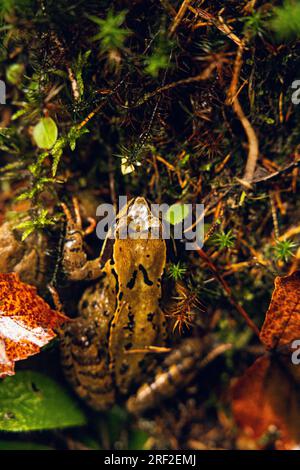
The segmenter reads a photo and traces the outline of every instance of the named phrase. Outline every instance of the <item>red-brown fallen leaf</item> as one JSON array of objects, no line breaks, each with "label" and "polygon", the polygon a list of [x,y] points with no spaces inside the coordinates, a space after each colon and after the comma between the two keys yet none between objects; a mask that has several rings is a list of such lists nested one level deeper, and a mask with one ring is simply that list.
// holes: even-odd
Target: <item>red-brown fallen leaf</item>
[{"label": "red-brown fallen leaf", "polygon": [[16,361],[27,358],[29,356],[38,353],[43,346],[56,336],[53,330],[68,319],[63,314],[51,309],[49,305],[40,297],[36,294],[36,288],[21,282],[17,274],[13,273],[0,273],[0,378],[10,375],[14,375],[14,366]]},{"label": "red-brown fallen leaf", "polygon": [[260,333],[260,339],[268,349],[278,349],[290,345],[294,339],[300,339],[300,271],[297,271],[290,275],[285,277],[277,277],[275,280],[275,287],[269,308],[266,314],[266,317]]},{"label": "red-brown fallen leaf", "polygon": [[256,441],[263,437],[269,430],[276,430],[280,433],[275,445],[279,449],[290,449],[300,446],[300,365],[293,365],[291,361],[291,343],[296,339],[300,339],[300,271],[296,271],[293,275],[275,279],[275,286],[270,305],[260,335],[260,339],[268,350],[273,349],[272,355],[267,353],[256,361],[233,386],[231,392],[233,414],[236,422],[244,435]]},{"label": "red-brown fallen leaf", "polygon": [[258,447],[263,447],[263,443],[258,440],[268,432],[277,430],[280,434],[275,443],[277,449],[283,450],[297,448],[300,442],[300,409],[299,390],[297,385],[289,375],[284,364],[278,360],[267,355],[259,358],[252,366],[247,369],[245,373],[232,388],[232,407],[235,420],[238,425],[242,430],[244,435],[256,442]]}]

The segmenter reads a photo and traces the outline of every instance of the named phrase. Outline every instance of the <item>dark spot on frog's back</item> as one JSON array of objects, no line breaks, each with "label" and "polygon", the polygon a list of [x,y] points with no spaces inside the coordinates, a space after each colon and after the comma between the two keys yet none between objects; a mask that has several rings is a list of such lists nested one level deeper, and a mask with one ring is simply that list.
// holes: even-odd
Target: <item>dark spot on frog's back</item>
[{"label": "dark spot on frog's back", "polygon": [[[119,290],[119,285],[118,276],[115,270],[113,268],[112,271],[111,271],[113,275],[115,278],[116,282],[116,286],[115,289],[117,293]],[[112,289],[113,291],[115,290],[113,289]]]},{"label": "dark spot on frog's back", "polygon": [[146,285],[151,286],[153,285],[153,282],[149,279],[147,271],[143,265],[141,264],[139,265],[139,269],[142,273],[144,278],[144,281]]},{"label": "dark spot on frog's back", "polygon": [[131,332],[133,332],[135,326],[134,315],[135,314],[129,313],[128,316],[129,321],[128,321],[127,325],[122,328],[126,330],[129,330]]},{"label": "dark spot on frog's back", "polygon": [[147,320],[150,322],[152,322],[154,317],[154,313],[149,313],[147,316]]},{"label": "dark spot on frog's back", "polygon": [[134,287],[137,275],[137,270],[134,270],[132,277],[127,284],[126,287],[130,289],[134,289],[132,288]]}]

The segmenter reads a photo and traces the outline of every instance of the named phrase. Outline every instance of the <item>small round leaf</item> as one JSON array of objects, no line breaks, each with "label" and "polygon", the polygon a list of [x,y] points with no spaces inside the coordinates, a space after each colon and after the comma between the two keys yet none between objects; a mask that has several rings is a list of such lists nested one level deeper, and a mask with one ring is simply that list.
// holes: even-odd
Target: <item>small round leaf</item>
[{"label": "small round leaf", "polygon": [[189,207],[185,204],[176,203],[176,204],[171,205],[167,211],[164,216],[165,220],[169,222],[170,224],[175,225],[180,223],[188,216],[189,212]]},{"label": "small round leaf", "polygon": [[34,126],[33,135],[34,139],[38,147],[44,149],[50,149],[55,143],[57,139],[58,133],[57,125],[53,119],[49,117],[46,117],[41,119],[35,127]]}]

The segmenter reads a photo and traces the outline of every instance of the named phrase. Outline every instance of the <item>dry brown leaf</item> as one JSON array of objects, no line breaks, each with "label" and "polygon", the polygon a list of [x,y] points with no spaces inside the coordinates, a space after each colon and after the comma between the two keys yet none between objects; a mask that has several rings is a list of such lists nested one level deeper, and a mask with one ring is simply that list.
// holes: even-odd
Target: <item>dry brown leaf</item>
[{"label": "dry brown leaf", "polygon": [[260,339],[268,349],[278,349],[282,347],[290,345],[294,339],[300,339],[300,271],[297,271],[290,275],[285,277],[277,277],[275,280],[275,287],[262,329],[260,333]]},{"label": "dry brown leaf", "polygon": [[63,314],[53,310],[50,307],[42,298],[37,295],[36,288],[20,281],[18,275],[14,273],[0,273],[0,378],[10,375],[14,375],[14,370],[15,362],[19,360],[24,359],[31,355],[38,353],[43,346],[56,336],[53,330],[68,319]]},{"label": "dry brown leaf", "polygon": [[257,447],[261,448],[265,445],[261,439],[269,432],[277,432],[279,437],[275,439],[275,445],[277,449],[290,449],[298,447],[300,443],[300,366],[292,364],[291,357],[291,343],[296,339],[300,339],[300,270],[289,276],[275,278],[275,287],[270,304],[260,335],[261,340],[268,350],[272,350],[271,354],[267,352],[255,362],[233,386],[231,392],[233,414],[243,436],[252,439]]},{"label": "dry brown leaf", "polygon": [[232,407],[235,420],[238,425],[242,430],[244,436],[251,439],[256,442],[257,447],[264,447],[265,443],[262,439],[267,433],[278,432],[279,436],[276,440],[275,444],[276,448],[281,450],[288,449],[292,449],[298,447],[300,442],[300,411],[299,388],[287,371],[286,366],[279,361],[266,355],[257,359],[255,363],[251,366],[232,388]]}]

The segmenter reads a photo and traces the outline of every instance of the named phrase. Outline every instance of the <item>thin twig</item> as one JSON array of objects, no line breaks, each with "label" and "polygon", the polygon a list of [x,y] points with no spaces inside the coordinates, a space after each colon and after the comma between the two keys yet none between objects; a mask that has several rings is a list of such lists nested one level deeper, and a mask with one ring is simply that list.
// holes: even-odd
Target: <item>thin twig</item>
[{"label": "thin twig", "polygon": [[263,177],[259,178],[253,180],[253,183],[259,183],[266,182],[275,178],[282,175],[290,170],[297,169],[298,166],[300,166],[300,159],[289,164],[285,167],[273,173],[267,175]]},{"label": "thin twig", "polygon": [[154,97],[158,94],[160,94],[164,92],[179,86],[186,85],[199,81],[206,80],[210,77],[212,72],[218,66],[214,61],[203,71],[199,74],[195,76],[184,79],[179,80],[165,85],[158,88],[152,92],[146,94],[140,99],[135,103],[131,105],[125,107],[131,109],[136,108],[142,105],[150,99]]},{"label": "thin twig", "polygon": [[197,251],[199,255],[205,262],[215,277],[222,286],[227,294],[230,302],[242,316],[245,320],[249,327],[253,330],[255,334],[259,337],[259,329],[255,324],[250,318],[247,313],[241,305],[236,301],[228,284],[219,272],[217,268],[208,255],[200,248],[198,248]]},{"label": "thin twig", "polygon": [[72,69],[70,65],[68,63],[66,66],[69,78],[71,84],[73,97],[75,101],[78,101],[80,98],[80,93],[78,84]]},{"label": "thin twig", "polygon": [[206,355],[204,359],[199,362],[198,367],[200,369],[206,368],[205,367],[219,356],[232,349],[233,345],[229,343],[225,343],[227,344],[221,344],[216,347]]},{"label": "thin twig", "polygon": [[[203,19],[205,19],[208,23],[209,24],[213,25],[220,31],[233,41],[233,42],[239,46],[243,45],[242,44],[242,41],[233,33],[231,28],[226,24],[225,23],[223,18],[219,15],[219,17],[215,18],[212,14],[203,9],[199,8],[192,8],[190,7],[188,8]],[[192,29],[194,30],[202,26],[203,26],[203,22],[197,22],[193,27]]]},{"label": "thin twig", "polygon": [[178,27],[184,16],[191,2],[191,0],[183,0],[183,1],[178,11],[170,28],[169,33],[170,36],[174,34],[174,33]]},{"label": "thin twig", "polygon": [[269,192],[269,193],[271,208],[272,217],[273,221],[274,230],[275,238],[278,239],[279,237],[279,229],[278,220],[275,202],[274,197],[274,195],[272,191]]},{"label": "thin twig", "polygon": [[255,132],[250,122],[244,112],[238,99],[238,85],[242,62],[242,56],[244,48],[244,42],[242,42],[241,46],[239,46],[235,62],[233,76],[229,91],[228,89],[227,103],[232,105],[234,111],[238,117],[243,127],[247,137],[248,143],[248,154],[247,161],[243,177],[240,182],[250,189],[253,178],[259,153],[259,143]]}]

